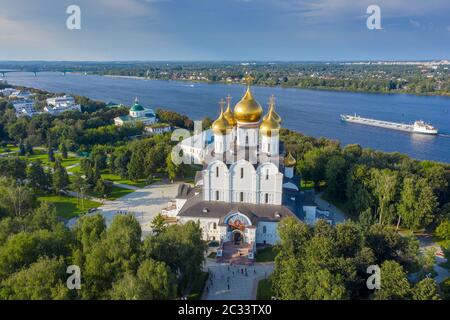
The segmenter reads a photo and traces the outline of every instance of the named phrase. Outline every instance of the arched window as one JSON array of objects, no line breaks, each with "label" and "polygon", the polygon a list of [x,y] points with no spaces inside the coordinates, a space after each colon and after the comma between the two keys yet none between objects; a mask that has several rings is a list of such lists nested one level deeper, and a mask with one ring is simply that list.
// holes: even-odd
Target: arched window
[{"label": "arched window", "polygon": [[242,180],[244,177],[244,168],[241,168],[240,171],[240,175]]},{"label": "arched window", "polygon": [[216,200],[217,202],[220,198],[220,196],[219,191],[216,191]]},{"label": "arched window", "polygon": [[267,227],[265,226],[263,226],[263,232],[262,230],[263,234],[265,234],[267,233]]},{"label": "arched window", "polygon": [[240,202],[243,202],[244,200],[244,193],[242,192],[240,192]]},{"label": "arched window", "polygon": [[217,224],[215,223],[213,223],[213,229],[216,230],[217,228]]},{"label": "arched window", "polygon": [[266,180],[269,180],[269,169],[267,169],[266,172]]},{"label": "arched window", "polygon": [[245,146],[248,146],[249,142],[249,140],[248,133],[245,138]]},{"label": "arched window", "polygon": [[216,170],[216,177],[219,177],[219,168],[217,165]]},{"label": "arched window", "polygon": [[265,195],[265,202],[266,204],[269,203],[269,195],[267,192]]}]

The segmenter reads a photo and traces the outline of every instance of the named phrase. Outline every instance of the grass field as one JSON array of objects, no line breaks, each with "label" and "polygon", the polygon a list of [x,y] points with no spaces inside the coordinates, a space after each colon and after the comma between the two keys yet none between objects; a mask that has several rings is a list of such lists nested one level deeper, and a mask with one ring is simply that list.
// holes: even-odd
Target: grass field
[{"label": "grass field", "polygon": [[101,203],[100,203],[85,199],[84,202],[84,210],[81,209],[81,203],[79,207],[77,204],[77,198],[68,196],[58,195],[60,196],[44,196],[38,197],[39,201],[51,203],[55,206],[58,216],[69,219],[87,211],[87,210],[101,206]]},{"label": "grass field", "polygon": [[269,262],[274,261],[275,258],[277,253],[276,254],[276,250],[274,250],[274,247],[267,247],[265,248],[259,249],[257,250],[255,258],[256,262]]},{"label": "grass field", "polygon": [[[43,166],[47,166],[51,167],[54,165],[48,160],[48,156],[46,151],[39,149],[35,149],[33,155],[27,156],[21,156],[18,158],[26,160],[29,162],[39,160],[41,161]],[[61,159],[61,162],[64,167],[67,167],[79,163],[81,158],[73,155],[74,154],[70,154],[67,159]],[[55,157],[61,157],[60,153],[55,151]]]},{"label": "grass field", "polygon": [[149,185],[148,181],[144,179],[141,179],[137,181],[133,181],[128,179],[122,179],[120,176],[106,172],[101,175],[102,179],[112,181],[116,183],[129,185],[134,186],[141,188],[145,187],[145,186]]},{"label": "grass field", "polygon": [[[106,198],[108,200],[115,200],[122,197],[126,195],[134,192],[134,190],[127,189],[116,186],[113,186],[112,191]],[[104,198],[103,196],[95,192],[92,192],[88,195],[90,195],[97,198]]]},{"label": "grass field", "polygon": [[259,281],[257,291],[257,300],[271,300],[272,296],[273,296],[272,291],[272,284],[270,279],[263,279]]}]

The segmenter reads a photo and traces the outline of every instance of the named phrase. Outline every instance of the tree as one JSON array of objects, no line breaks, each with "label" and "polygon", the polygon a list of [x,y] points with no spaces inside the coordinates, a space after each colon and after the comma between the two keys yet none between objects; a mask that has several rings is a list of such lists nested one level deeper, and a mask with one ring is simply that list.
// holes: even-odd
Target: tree
[{"label": "tree", "polygon": [[77,205],[80,205],[79,201],[81,196],[81,201],[84,201],[83,197],[85,192],[87,188],[87,184],[86,181],[81,174],[82,173],[76,172],[73,174],[73,178],[71,182],[71,187],[76,191],[78,195],[77,200]]},{"label": "tree", "polygon": [[338,155],[334,155],[328,160],[325,171],[326,191],[328,195],[337,199],[344,199],[345,195],[346,186],[347,164],[345,160],[342,156]]},{"label": "tree", "polygon": [[375,292],[375,299],[380,300],[392,300],[405,299],[409,296],[410,292],[410,285],[407,278],[402,266],[395,261],[387,260],[381,266],[381,288]]},{"label": "tree", "polygon": [[140,264],[136,277],[128,273],[120,280],[113,285],[111,296],[114,299],[137,300],[162,300],[173,299],[176,294],[176,283],[175,278],[168,267],[162,262],[158,262],[151,259],[147,259]]},{"label": "tree", "polygon": [[152,221],[151,227],[152,227],[153,234],[158,235],[164,232],[167,226],[165,219],[161,213],[158,213]]},{"label": "tree", "polygon": [[41,191],[39,190],[45,191],[49,190],[50,186],[50,182],[46,173],[43,168],[40,160],[36,160],[38,161],[32,161],[27,170],[27,174],[28,186],[34,190],[35,191]]},{"label": "tree", "polygon": [[99,145],[95,145],[92,149],[90,154],[90,158],[92,162],[93,167],[97,167],[100,171],[106,169],[107,167],[107,156],[106,152],[105,147]]},{"label": "tree", "polygon": [[54,168],[53,171],[53,191],[57,194],[62,190],[66,189],[69,185],[70,182],[69,177],[66,170],[62,165],[60,159],[58,158],[55,162]]},{"label": "tree", "polygon": [[60,144],[60,149],[61,155],[63,159],[67,159],[68,157],[68,152],[66,144],[64,142]]},{"label": "tree", "polygon": [[70,297],[70,293],[65,283],[66,273],[66,266],[62,257],[51,259],[47,257],[42,257],[28,267],[13,274],[0,283],[0,299],[5,300],[52,300],[67,299]]},{"label": "tree", "polygon": [[172,272],[178,275],[178,285],[182,294],[188,292],[193,284],[202,276],[201,272],[204,259],[204,253],[206,249],[206,245],[203,241],[200,227],[198,223],[189,222],[182,225],[170,225],[162,233],[157,236],[150,236],[145,239],[143,248],[144,256],[148,259],[165,262]]},{"label": "tree", "polygon": [[411,229],[415,230],[421,227],[426,227],[433,219],[433,214],[437,206],[436,196],[434,195],[432,190],[423,178],[419,179],[412,177],[406,177],[403,183],[403,187],[401,193],[401,199],[398,208],[399,219],[402,218],[404,225]]},{"label": "tree", "polygon": [[170,153],[169,153],[166,159],[166,170],[170,180],[173,182],[173,180],[179,176],[182,171],[181,166],[176,164],[172,161],[172,157]]},{"label": "tree", "polygon": [[55,163],[55,157],[53,149],[51,146],[49,146],[48,151],[48,161],[53,163],[54,161]]},{"label": "tree", "polygon": [[20,142],[18,148],[19,148],[18,155],[20,156],[24,156],[26,155],[26,151],[25,146],[22,142]]},{"label": "tree", "polygon": [[395,214],[395,209],[394,204],[396,199],[396,195],[398,174],[395,172],[388,169],[380,170],[376,169],[372,169],[372,180],[374,185],[373,192],[377,200],[378,204],[378,208],[377,208],[379,219],[379,224],[383,223],[383,218],[388,223],[391,221]]},{"label": "tree", "polygon": [[431,278],[425,278],[419,282],[415,285],[412,291],[412,299],[415,300],[441,300],[438,289],[438,286],[435,280]]},{"label": "tree", "polygon": [[444,240],[450,240],[450,221],[448,220],[443,220],[436,229],[436,235],[440,238]]},{"label": "tree", "polygon": [[4,178],[0,178],[0,207],[3,211],[12,216],[21,217],[29,213],[36,205],[36,198],[33,192],[28,187],[16,184],[15,181]]},{"label": "tree", "polygon": [[103,197],[107,197],[112,191],[112,187],[111,183],[108,183],[102,179],[98,179],[96,183],[95,190],[99,195]]}]

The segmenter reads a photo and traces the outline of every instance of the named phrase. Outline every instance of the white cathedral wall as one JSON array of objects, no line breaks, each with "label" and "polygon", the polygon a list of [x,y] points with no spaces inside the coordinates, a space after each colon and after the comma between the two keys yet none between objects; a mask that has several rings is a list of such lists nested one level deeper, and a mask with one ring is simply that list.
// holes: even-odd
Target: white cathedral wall
[{"label": "white cathedral wall", "polygon": [[[230,178],[231,202],[257,203],[256,190],[256,172],[253,166],[250,162],[243,160],[239,160],[230,167]],[[243,196],[243,198],[241,202],[241,192]]]},{"label": "white cathedral wall", "polygon": [[278,135],[275,135],[270,137],[263,135],[261,137],[261,151],[268,154],[272,156],[276,156],[279,155],[279,139]]},{"label": "white cathedral wall", "polygon": [[[259,131],[258,127],[247,127],[238,125],[237,130],[237,142],[238,146],[247,147],[245,146],[254,147],[258,146],[259,135]],[[247,140],[246,142],[247,138],[248,136],[248,142]]]},{"label": "white cathedral wall", "polygon": [[[262,204],[266,204],[281,205],[282,199],[282,183],[283,175],[279,172],[277,167],[271,163],[264,163],[259,166],[257,170],[258,184],[258,203]],[[266,203],[266,193],[269,196]]]},{"label": "white cathedral wall", "polygon": [[272,245],[276,244],[277,241],[278,243],[279,238],[277,230],[278,222],[259,222],[257,227],[256,234],[256,243],[259,244],[268,244]]},{"label": "white cathedral wall", "polygon": [[[230,202],[230,196],[229,175],[228,168],[222,161],[216,160],[209,164],[203,175],[204,185],[203,199],[206,201],[221,201]],[[217,200],[217,194],[218,193],[219,197]]]}]

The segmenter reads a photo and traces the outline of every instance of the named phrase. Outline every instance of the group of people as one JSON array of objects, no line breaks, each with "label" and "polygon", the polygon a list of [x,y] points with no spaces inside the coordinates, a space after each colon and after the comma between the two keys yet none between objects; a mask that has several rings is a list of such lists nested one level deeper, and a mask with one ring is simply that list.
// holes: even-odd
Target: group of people
[{"label": "group of people", "polygon": [[[225,281],[226,279],[226,283],[227,289],[230,292],[231,288],[230,280],[234,278],[235,276],[240,275],[247,277],[248,277],[250,271],[252,270],[246,266],[240,266],[231,264],[227,266],[227,274],[222,274],[220,280]],[[210,289],[212,289],[216,280],[216,276],[208,267],[208,272],[209,276],[208,278],[208,282],[205,288],[206,292],[206,294],[208,294]],[[253,267],[253,272],[256,276],[257,273],[256,268]]]}]

